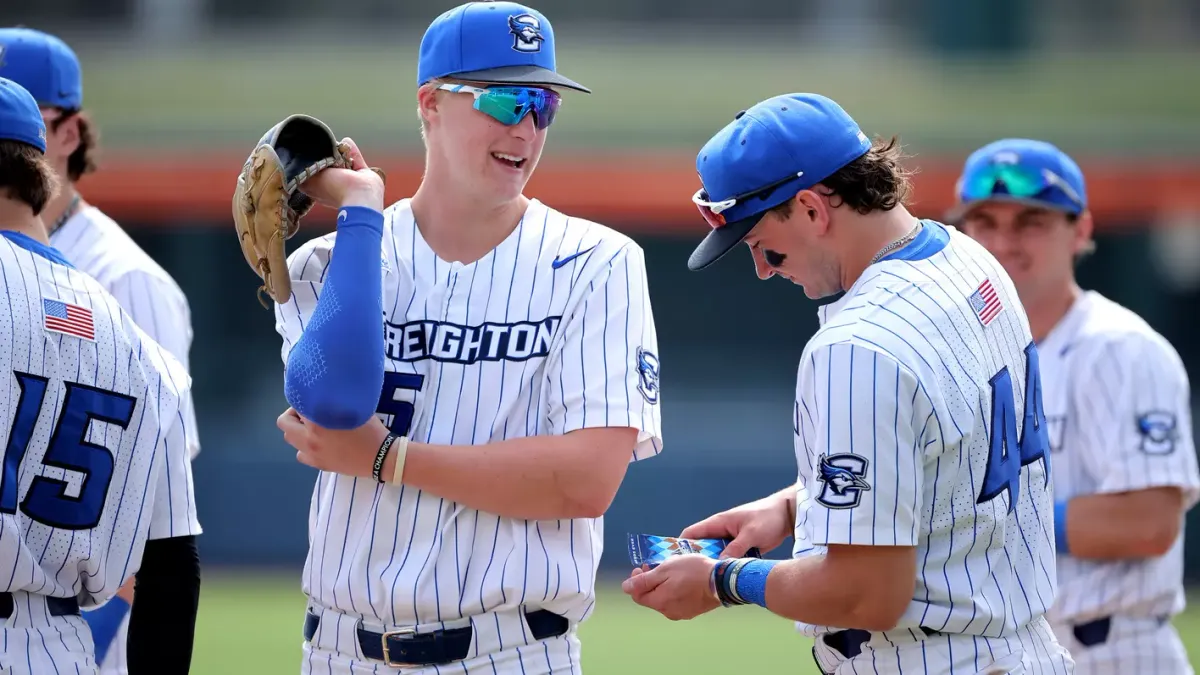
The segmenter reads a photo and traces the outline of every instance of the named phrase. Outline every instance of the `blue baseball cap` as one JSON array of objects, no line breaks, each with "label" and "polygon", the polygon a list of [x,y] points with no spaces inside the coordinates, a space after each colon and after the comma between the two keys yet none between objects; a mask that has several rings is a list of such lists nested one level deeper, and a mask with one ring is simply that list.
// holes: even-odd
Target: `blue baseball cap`
[{"label": "blue baseball cap", "polygon": [[29,92],[18,83],[0,76],[0,139],[22,142],[35,147],[44,154],[46,150],[46,131],[43,119],[37,103]]},{"label": "blue baseball cap", "polygon": [[692,199],[713,229],[689,257],[688,268],[694,271],[703,269],[725,255],[748,235],[768,210],[791,199],[799,192],[813,187],[868,151],[872,144],[855,121],[833,100],[817,94],[793,93],[767,99],[742,112],[708,141],[697,154],[696,167],[703,186]]},{"label": "blue baseball cap", "polygon": [[971,208],[980,203],[990,201],[1002,201],[1055,210],[1077,215],[1087,209],[1087,195],[1084,177],[1077,163],[1059,148],[1045,141],[1017,138],[1009,138],[995,141],[973,152],[967,159],[955,189],[956,204],[947,215],[947,221],[954,222],[960,220]]},{"label": "blue baseball cap", "polygon": [[0,76],[17,82],[30,92],[41,106],[62,108],[68,110],[78,110],[82,108],[82,79],[80,63],[74,51],[59,38],[40,31],[22,27],[0,28]]},{"label": "blue baseball cap", "polygon": [[447,77],[490,84],[506,84],[559,86],[590,93],[589,89],[559,74],[556,67],[554,30],[546,17],[532,8],[513,2],[467,2],[444,13],[434,20],[425,33],[421,42],[418,66],[418,86],[437,78]]}]

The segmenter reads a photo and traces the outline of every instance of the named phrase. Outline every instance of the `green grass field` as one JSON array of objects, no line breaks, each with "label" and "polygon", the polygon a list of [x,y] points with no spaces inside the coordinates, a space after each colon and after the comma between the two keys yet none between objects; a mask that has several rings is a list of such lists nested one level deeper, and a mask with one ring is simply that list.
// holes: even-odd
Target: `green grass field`
[{"label": "green grass field", "polygon": [[[580,630],[583,643],[583,670],[589,675],[605,675],[641,671],[631,664],[656,664],[668,659],[686,664],[686,671],[694,675],[738,673],[787,673],[791,675],[817,675],[810,654],[811,641],[793,632],[791,623],[752,606],[718,611],[689,622],[671,622],[631,602],[614,583],[604,585],[594,615]],[[192,673],[199,675],[223,675],[231,672],[270,675],[299,673],[304,598],[299,591],[298,575],[212,575],[205,578]],[[1200,651],[1200,597],[1192,599],[1193,609],[1175,622],[1195,661]],[[683,667],[667,668],[666,672],[679,672]]]}]

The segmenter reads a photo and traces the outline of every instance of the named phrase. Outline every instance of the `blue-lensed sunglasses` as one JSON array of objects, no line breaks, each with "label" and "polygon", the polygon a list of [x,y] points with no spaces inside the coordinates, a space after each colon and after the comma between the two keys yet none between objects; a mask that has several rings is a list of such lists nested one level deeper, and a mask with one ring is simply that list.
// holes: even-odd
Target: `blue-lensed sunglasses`
[{"label": "blue-lensed sunglasses", "polygon": [[[1047,190],[1056,189],[1076,207],[1080,209],[1084,207],[1082,198],[1065,179],[1048,169],[1031,167],[1013,163],[999,163],[979,167],[960,179],[959,192],[960,200],[966,202],[991,198],[999,194],[1005,194],[1022,199],[1033,199],[1042,196]],[[1005,193],[998,193],[997,189],[1001,184],[1005,187]]]},{"label": "blue-lensed sunglasses", "polygon": [[505,85],[482,88],[458,84],[442,84],[437,89],[458,93],[471,93],[474,97],[474,108],[490,116],[503,124],[510,126],[520,123],[528,113],[533,112],[536,129],[545,129],[552,124],[561,103],[561,96],[552,90],[536,87]]}]

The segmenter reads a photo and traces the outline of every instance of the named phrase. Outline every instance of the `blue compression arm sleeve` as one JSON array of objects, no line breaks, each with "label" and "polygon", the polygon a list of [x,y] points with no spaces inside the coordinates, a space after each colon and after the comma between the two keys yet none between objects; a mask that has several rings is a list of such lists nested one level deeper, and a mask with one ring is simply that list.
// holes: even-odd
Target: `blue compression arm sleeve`
[{"label": "blue compression arm sleeve", "polygon": [[288,356],[285,378],[285,395],[290,405],[301,415],[321,426],[332,429],[354,429],[366,423],[377,410],[384,374],[381,247],[383,214],[367,207],[346,207],[340,210],[336,241],[332,251],[320,297],[305,329]]}]

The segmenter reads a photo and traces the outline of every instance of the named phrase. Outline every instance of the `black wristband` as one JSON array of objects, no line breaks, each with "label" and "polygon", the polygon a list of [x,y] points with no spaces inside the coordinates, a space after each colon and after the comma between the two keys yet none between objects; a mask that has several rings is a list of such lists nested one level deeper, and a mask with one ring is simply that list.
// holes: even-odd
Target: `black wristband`
[{"label": "black wristband", "polygon": [[715,585],[718,598],[725,607],[749,604],[737,592],[736,588],[738,575],[743,567],[751,560],[748,559],[725,559],[719,564],[716,573]]},{"label": "black wristband", "polygon": [[374,461],[372,472],[373,479],[381,483],[386,482],[381,474],[387,456],[393,444],[399,438],[395,434],[389,433],[381,444]]},{"label": "black wristband", "polygon": [[732,591],[731,572],[735,572],[745,562],[739,559],[726,559],[720,561],[714,570],[714,584],[717,596],[722,605],[726,607],[747,604]]}]

